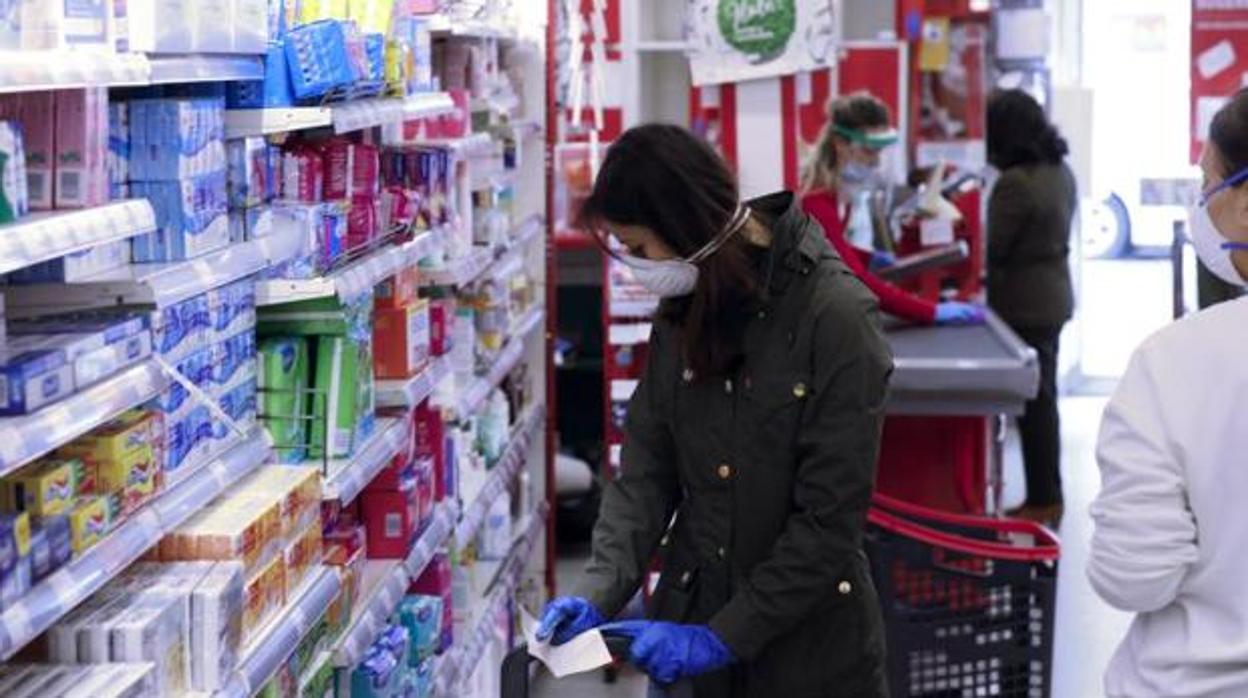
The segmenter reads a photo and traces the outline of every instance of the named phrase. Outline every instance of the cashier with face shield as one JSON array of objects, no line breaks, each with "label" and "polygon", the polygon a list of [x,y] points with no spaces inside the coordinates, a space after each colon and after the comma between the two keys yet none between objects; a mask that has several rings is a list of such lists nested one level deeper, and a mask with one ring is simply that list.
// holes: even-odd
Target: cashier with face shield
[{"label": "cashier with face shield", "polygon": [[[1112,697],[1203,696],[1226,698],[1248,696],[1248,439],[1248,301],[1242,298],[1187,317],[1152,336],[1136,352],[1104,414],[1097,450],[1103,488],[1090,509],[1095,525],[1088,571],[1093,587],[1111,605],[1136,614],[1127,636],[1112,659],[1105,676],[1105,693]],[[1248,273],[1248,94],[1241,90],[1214,118],[1202,160],[1203,194],[1190,213],[1189,233],[1199,258],[1222,279],[1243,287]]]}]

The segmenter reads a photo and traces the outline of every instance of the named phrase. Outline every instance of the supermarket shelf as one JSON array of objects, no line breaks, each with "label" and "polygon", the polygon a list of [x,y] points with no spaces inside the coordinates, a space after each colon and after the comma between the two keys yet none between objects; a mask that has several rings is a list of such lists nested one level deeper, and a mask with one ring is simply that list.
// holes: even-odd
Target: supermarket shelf
[{"label": "supermarket shelf", "polygon": [[485,22],[470,20],[459,20],[443,14],[438,14],[429,17],[429,28],[432,33],[437,34],[464,38],[495,39],[514,39],[517,35],[516,31],[510,27],[493,25]]},{"label": "supermarket shelf", "polygon": [[515,325],[511,338],[500,352],[494,364],[486,375],[478,377],[458,392],[458,398],[453,406],[453,420],[462,419],[476,413],[491,391],[503,381],[519,363],[524,353],[527,336],[541,325],[545,317],[544,306],[538,305],[528,311]]},{"label": "supermarket shelf", "polygon": [[426,271],[422,270],[422,286],[464,286],[486,277],[497,270],[496,262],[510,255],[522,255],[530,243],[544,232],[544,217],[540,214],[535,214],[528,217],[515,226],[508,234],[508,242],[501,253],[483,247],[474,250],[470,255],[451,262],[445,267]]},{"label": "supermarket shelf", "polygon": [[428,398],[434,390],[450,373],[449,359],[445,357],[436,357],[422,371],[412,378],[404,379],[379,379],[375,381],[375,392],[377,407],[415,407]]},{"label": "supermarket shelf", "polygon": [[442,92],[433,92],[412,95],[406,98],[375,98],[331,104],[329,107],[335,132],[340,134],[372,128],[446,113],[455,109],[455,105],[448,93]]},{"label": "supermarket shelf", "polygon": [[528,528],[520,534],[500,572],[494,590],[482,606],[486,610],[473,616],[476,624],[463,645],[454,647],[443,656],[436,667],[434,695],[441,696],[453,695],[450,690],[455,688],[463,677],[464,670],[476,667],[491,639],[492,621],[506,610],[520,581],[534,546],[544,526],[545,516],[539,508],[539,514],[528,519]]},{"label": "supermarket shelf", "polygon": [[495,142],[489,133],[481,133],[471,134],[462,138],[442,139],[424,139],[417,144],[422,147],[439,148],[449,149],[456,157],[467,159],[488,156],[494,152]]},{"label": "supermarket shelf", "polygon": [[358,600],[350,624],[333,651],[334,667],[349,668],[357,664],[377,637],[406,594],[411,583],[431,560],[434,552],[446,542],[452,526],[452,504],[442,501],[430,522],[413,545],[411,552],[406,560],[371,560],[365,563]]},{"label": "supermarket shelf", "polygon": [[259,307],[336,296],[345,302],[369,291],[383,280],[431,253],[437,244],[440,236],[439,231],[428,231],[418,235],[412,240],[401,245],[381,247],[364,257],[327,276],[303,280],[271,280],[256,282],[256,302]]},{"label": "supermarket shelf", "polygon": [[545,408],[536,406],[523,416],[512,431],[509,443],[503,455],[490,472],[488,479],[465,510],[462,518],[455,528],[455,539],[460,546],[473,539],[480,529],[491,506],[508,488],[525,464],[530,447],[545,423]]},{"label": "supermarket shelf", "polygon": [[337,571],[328,567],[319,567],[309,578],[295,597],[270,624],[244,651],[234,675],[225,687],[213,695],[231,698],[246,698],[255,694],[296,650],[300,642],[312,627],[325,613],[341,586],[341,580]]},{"label": "supermarket shelf", "polygon": [[328,460],[323,489],[323,499],[328,500],[338,500],[345,504],[354,500],[358,495],[385,467],[396,454],[403,450],[405,443],[411,436],[411,424],[409,420],[394,418],[378,418],[374,434],[350,457]]},{"label": "supermarket shelf", "polygon": [[219,55],[194,54],[190,55],[171,55],[149,56],[150,72],[149,83],[154,85],[180,83],[237,81],[255,81],[264,79],[264,66],[263,57],[256,55]]},{"label": "supermarket shelf", "polygon": [[234,139],[275,134],[333,126],[333,116],[329,109],[321,107],[289,107],[287,108],[233,109],[225,111],[225,133],[227,139]]},{"label": "supermarket shelf", "polygon": [[158,395],[168,384],[168,378],[154,361],[149,360],[127,369],[104,381],[29,415],[0,418],[0,477],[7,475],[16,469],[88,432],[124,412]]},{"label": "supermarket shelf", "polygon": [[21,268],[107,243],[154,231],[156,227],[153,209],[147,199],[131,199],[84,210],[37,213],[0,227],[0,273],[7,273]]},{"label": "supermarket shelf", "polygon": [[268,459],[271,453],[270,441],[260,429],[213,461],[201,466],[178,483],[163,492],[152,502],[120,525],[95,546],[50,576],[0,614],[0,655],[6,660],[84,600],[97,591],[156,544],[167,534]]},{"label": "supermarket shelf", "polygon": [[514,136],[520,140],[539,137],[544,133],[544,126],[543,122],[533,119],[522,119],[515,120],[510,123]]},{"label": "supermarket shelf", "polygon": [[87,51],[65,50],[61,51],[0,51],[0,93],[4,93],[103,86],[115,87],[144,85],[150,83],[151,65],[144,54],[99,53]]},{"label": "supermarket shelf", "polygon": [[5,293],[6,302],[17,308],[54,308],[64,310],[120,304],[168,306],[244,278],[293,257],[300,245],[300,231],[289,229],[261,238],[234,244],[191,260],[179,262],[134,264],[100,273],[83,281],[70,284],[42,284],[9,288]]}]

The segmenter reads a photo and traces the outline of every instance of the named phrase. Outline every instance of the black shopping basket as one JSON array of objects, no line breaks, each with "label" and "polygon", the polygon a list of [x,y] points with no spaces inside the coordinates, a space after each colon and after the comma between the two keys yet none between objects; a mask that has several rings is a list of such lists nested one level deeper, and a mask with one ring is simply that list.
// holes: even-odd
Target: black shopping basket
[{"label": "black shopping basket", "polygon": [[1045,698],[1050,694],[1059,541],[1051,531],[1032,522],[951,514],[877,495],[868,517],[867,547],[884,617],[888,647],[888,677],[892,696],[935,698]]},{"label": "black shopping basket", "polygon": [[[530,666],[534,660],[529,654],[527,645],[522,643],[511,651],[504,660],[501,671],[501,698],[528,698],[532,674]],[[622,662],[628,658],[632,640],[622,637],[604,634],[604,640],[612,657]],[[692,695],[692,685],[687,681],[682,681],[667,689],[667,697],[672,698],[684,698]]]}]

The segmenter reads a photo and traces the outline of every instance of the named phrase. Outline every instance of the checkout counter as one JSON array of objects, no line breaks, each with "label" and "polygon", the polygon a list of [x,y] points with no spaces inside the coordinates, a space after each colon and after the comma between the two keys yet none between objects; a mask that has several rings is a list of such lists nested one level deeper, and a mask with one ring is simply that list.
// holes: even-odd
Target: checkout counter
[{"label": "checkout counter", "polygon": [[999,318],[987,309],[987,322],[979,326],[911,326],[898,323],[886,323],[886,333],[894,354],[895,368],[891,382],[877,486],[882,493],[936,508],[973,513],[997,513],[1001,507],[1002,469],[1006,419],[1023,413],[1026,402],[1036,395],[1040,379],[1037,355]]}]

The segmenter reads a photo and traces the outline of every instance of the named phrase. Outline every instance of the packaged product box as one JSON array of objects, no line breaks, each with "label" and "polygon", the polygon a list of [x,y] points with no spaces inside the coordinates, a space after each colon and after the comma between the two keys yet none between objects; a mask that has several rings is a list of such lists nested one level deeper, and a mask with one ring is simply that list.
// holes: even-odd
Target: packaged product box
[{"label": "packaged product box", "polygon": [[440,596],[422,595],[406,596],[398,607],[397,614],[399,622],[408,630],[410,639],[410,649],[408,659],[409,666],[417,666],[424,660],[435,655],[441,644],[441,631],[443,611],[443,601]]},{"label": "packaged product box", "polygon": [[30,209],[38,211],[52,210],[55,204],[54,188],[56,151],[55,146],[56,121],[55,116],[56,93],[52,91],[41,91],[7,97],[18,101],[18,120],[23,126],[24,147],[26,154],[27,197]]},{"label": "packaged product box", "polygon": [[322,486],[320,472],[315,468],[276,465],[263,467],[253,473],[238,485],[239,491],[253,491],[277,497],[282,524],[281,537],[288,543],[297,540],[308,526],[319,523],[318,515],[322,498]]},{"label": "packaged product box", "polygon": [[74,283],[88,281],[97,275],[126,265],[130,260],[130,245],[128,240],[118,240],[97,245],[88,249],[71,253],[64,256],[15,271],[8,276],[10,282],[17,284],[61,283]]},{"label": "packaged product box", "polygon": [[430,316],[430,352],[432,356],[440,357],[449,353],[452,348],[452,332],[455,315],[454,303],[448,300],[443,299],[431,301],[429,310]]},{"label": "packaged product box", "polygon": [[[31,524],[30,543],[31,581],[36,584],[69,562],[73,555],[71,528],[67,516],[40,517],[38,522]],[[0,524],[0,535],[3,535],[3,528]],[[4,564],[0,561],[0,571]]]},{"label": "packaged product box", "polygon": [[433,471],[434,501],[441,501],[449,496],[445,474],[445,442],[446,438],[445,427],[440,411],[435,409],[427,399],[413,410],[413,432],[416,457],[431,459]]},{"label": "packaged product box", "polygon": [[281,554],[281,525],[280,506],[275,497],[238,492],[216,502],[169,535],[161,543],[161,558],[167,561],[195,560],[242,561],[247,576],[252,577]]},{"label": "packaged product box", "polygon": [[430,337],[429,306],[426,301],[420,300],[406,306],[398,308],[383,308],[375,310],[373,335],[374,351],[374,373],[379,378],[405,378],[416,374],[424,367],[430,356]]},{"label": "packaged product box", "polygon": [[84,463],[98,495],[117,495],[120,504],[119,515],[124,518],[150,500],[163,484],[165,434],[163,414],[153,410],[133,410],[104,426],[60,449],[58,455],[80,459]]},{"label": "packaged product box", "polygon": [[283,556],[285,563],[285,585],[284,594],[285,598],[293,598],[307,579],[313,568],[322,562],[322,532],[319,522],[314,521],[286,545]]},{"label": "packaged product box", "polygon": [[113,622],[111,630],[112,660],[124,662],[149,661],[155,663],[155,687],[157,695],[177,695],[190,690],[190,629],[187,625],[186,607],[187,595],[161,592],[154,594],[152,600],[132,608]]},{"label": "packaged product box", "polygon": [[106,146],[108,98],[106,88],[85,88],[57,91],[55,111],[56,127],[55,189],[54,194],[56,209],[86,208],[103,204],[107,199]]},{"label": "packaged product box", "polygon": [[283,463],[300,463],[306,455],[307,449],[305,410],[308,378],[308,343],[303,337],[270,337],[259,344],[259,361],[258,384],[261,420],[273,438],[275,452]]},{"label": "packaged product box", "polygon": [[68,515],[71,531],[71,543],[75,554],[81,554],[96,544],[111,530],[113,523],[113,508],[109,498],[98,496],[82,497]]},{"label": "packaged product box", "polygon": [[394,275],[383,280],[378,286],[374,298],[376,309],[393,309],[405,307],[418,301],[421,281],[418,267],[410,266],[401,270]]},{"label": "packaged product box", "polygon": [[429,564],[409,589],[409,594],[434,596],[442,599],[441,643],[438,651],[445,651],[451,647],[453,642],[454,613],[453,596],[453,573],[449,556],[444,552],[439,552],[434,555]]},{"label": "packaged product box", "polygon": [[142,698],[153,695],[156,689],[155,674],[155,665],[151,663],[113,663],[105,665],[94,665],[86,668],[90,673],[77,684],[69,688],[60,698]]},{"label": "packaged product box", "polygon": [[191,53],[195,51],[195,29],[199,20],[195,10],[196,4],[194,0],[127,0],[130,51],[151,53]]},{"label": "packaged product box", "polygon": [[64,352],[72,368],[74,384],[77,390],[81,391],[137,363],[150,356],[152,349],[150,332],[145,331],[114,343],[101,344],[99,335],[94,333],[72,333],[41,335],[24,335],[13,339],[8,346],[34,351],[48,350]]},{"label": "packaged product box", "polygon": [[0,349],[0,416],[27,414],[72,394],[75,388],[72,367],[64,351],[50,349],[28,350],[10,343]]},{"label": "packaged product box", "polygon": [[10,512],[24,512],[37,517],[65,514],[77,504],[86,473],[86,467],[81,459],[71,457],[41,460],[3,481],[3,508]]},{"label": "packaged product box", "polygon": [[414,476],[413,461],[413,455],[411,449],[405,449],[404,451],[394,456],[383,470],[366,486],[364,491],[394,491],[400,489],[403,482]]},{"label": "packaged product box", "polygon": [[243,647],[247,647],[272,616],[279,611],[285,604],[286,571],[284,559],[278,555],[266,566],[247,580],[244,589],[244,606],[242,616],[242,629]]},{"label": "packaged product box", "polygon": [[267,50],[270,39],[279,39],[279,33],[269,31],[268,16],[271,6],[282,4],[263,0],[232,0],[232,34],[229,53],[262,54]]},{"label": "packaged product box", "polygon": [[401,485],[404,489],[396,491],[367,491],[361,494],[361,506],[365,521],[368,557],[372,559],[398,559],[406,557],[412,540],[418,532],[420,523],[419,506],[415,477]]},{"label": "packaged product box", "polygon": [[316,338],[315,393],[312,398],[310,452],[313,458],[323,458],[327,445],[329,458],[349,457],[352,453],[359,409],[357,397],[360,356],[359,345],[341,336],[321,336]]},{"label": "packaged product box", "polygon": [[241,651],[244,603],[244,581],[242,564],[237,562],[216,563],[191,594],[191,674],[194,691],[212,692],[223,688],[228,681],[237,662]]},{"label": "packaged product box", "polygon": [[[31,522],[27,512],[0,514],[0,606],[4,605],[3,600],[6,595],[3,590],[5,586],[20,587],[21,574],[17,571],[23,560],[28,559],[31,552]],[[25,564],[29,570],[29,561]],[[5,584],[6,580],[12,580]]]}]

